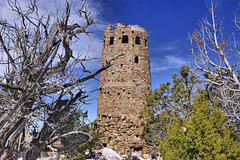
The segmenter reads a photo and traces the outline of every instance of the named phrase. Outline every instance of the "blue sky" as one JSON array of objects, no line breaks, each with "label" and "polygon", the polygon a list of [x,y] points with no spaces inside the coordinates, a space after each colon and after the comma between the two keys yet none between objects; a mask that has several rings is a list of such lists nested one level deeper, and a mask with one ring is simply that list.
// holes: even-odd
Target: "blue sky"
[{"label": "blue sky", "polygon": [[[171,74],[179,72],[181,65],[190,64],[191,60],[190,55],[190,43],[188,40],[188,32],[191,33],[198,28],[199,21],[209,15],[206,5],[207,0],[89,0],[87,1],[95,7],[95,12],[100,14],[96,21],[107,24],[113,23],[114,24],[119,23],[136,25],[137,24],[142,27],[146,28],[149,36],[149,51],[151,67],[152,83],[152,89],[158,88],[160,83],[171,81]],[[108,25],[98,25],[92,29],[101,30],[96,34],[92,35],[90,40],[87,36],[81,36],[79,42],[74,46],[77,52],[83,54],[87,52],[90,46],[90,49],[88,55],[91,57],[101,57],[103,29]],[[240,7],[239,0],[219,0],[216,11],[218,18],[223,20],[225,28],[225,32],[230,33],[234,28],[233,19],[235,13],[240,13],[238,9]],[[55,8],[55,1],[60,6],[59,10],[63,9],[65,0],[38,0],[40,10],[44,13]],[[97,101],[93,100],[90,105],[83,106],[84,108],[89,110],[89,119],[94,120],[97,114]],[[2,0],[0,3],[1,16],[12,21],[12,16],[6,8],[6,0]],[[90,69],[95,70],[100,67],[100,60],[97,60],[93,63],[86,63],[86,66]],[[98,81],[95,80],[88,83],[89,89],[96,89],[98,86]],[[73,9],[80,0],[70,0]],[[97,92],[90,97],[91,98],[97,98]],[[22,3],[25,0],[18,0]]]},{"label": "blue sky", "polygon": [[[160,83],[171,81],[171,75],[179,71],[181,66],[187,64],[191,64],[190,51],[190,43],[188,40],[188,32],[190,33],[199,28],[199,21],[206,17],[210,17],[206,4],[207,1],[203,0],[100,0],[96,3],[101,14],[100,18],[103,22],[112,23],[137,24],[147,29],[149,37],[149,50],[151,67],[152,83],[152,89],[158,88]],[[217,17],[219,20],[223,20],[225,32],[229,34],[235,30],[233,22],[235,12],[236,13],[240,13],[239,9],[239,0],[219,0],[216,10]],[[90,118],[93,119],[96,117],[95,102],[93,102],[90,108],[92,108],[89,113]]]},{"label": "blue sky", "polygon": [[[199,21],[206,17],[210,17],[205,0],[100,0],[96,3],[101,14],[100,18],[103,22],[108,23],[138,24],[142,27],[146,28],[149,36],[149,51],[151,67],[152,83],[152,89],[158,88],[160,83],[164,83],[171,80],[171,75],[179,71],[181,66],[187,64],[191,64],[190,51],[190,43],[188,40],[188,33],[192,33],[194,30],[199,28]],[[234,14],[239,12],[238,7],[240,9],[239,0],[219,0],[216,10],[217,17],[219,20],[223,19],[225,32],[229,33],[235,29],[233,24]],[[96,117],[95,102],[93,102],[90,108],[89,115],[90,119],[94,119]]]},{"label": "blue sky", "polygon": [[[188,40],[188,32],[191,33],[196,29],[198,29],[198,25],[200,20],[209,14],[207,9],[205,0],[100,0],[99,2],[101,18],[104,22],[111,23],[137,24],[147,29],[149,37],[149,51],[151,64],[152,78],[152,85],[153,89],[159,86],[159,84],[167,81],[173,73],[177,72],[181,66],[190,62],[189,54],[190,44]],[[224,21],[229,28],[233,27],[232,21],[237,10],[239,0],[219,0],[218,3],[217,13],[220,19],[224,18]]]}]

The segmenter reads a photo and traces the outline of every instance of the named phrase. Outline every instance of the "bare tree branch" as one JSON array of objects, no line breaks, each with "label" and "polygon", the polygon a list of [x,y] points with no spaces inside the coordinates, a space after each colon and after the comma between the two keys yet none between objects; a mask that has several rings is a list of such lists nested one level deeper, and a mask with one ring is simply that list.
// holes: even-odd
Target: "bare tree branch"
[{"label": "bare tree branch", "polygon": [[[114,58],[110,60],[101,68],[95,71],[88,71],[82,62],[93,60],[97,58],[89,58],[75,57],[73,54],[72,44],[79,39],[75,38],[80,34],[88,34],[93,32],[89,30],[89,26],[95,24],[95,18],[92,13],[92,11],[83,0],[80,9],[77,10],[79,20],[75,19],[76,23],[71,23],[72,14],[70,5],[67,0],[64,13],[60,18],[58,11],[44,15],[39,14],[38,6],[36,0],[32,0],[23,11],[17,0],[8,0],[9,7],[16,15],[16,19],[13,24],[4,20],[0,20],[0,53],[6,58],[4,62],[7,66],[7,70],[0,78],[0,155],[0,159],[16,159],[21,155],[26,159],[36,159],[39,155],[41,151],[54,147],[54,142],[73,134],[79,134],[92,140],[92,132],[88,132],[83,130],[85,126],[85,116],[81,109],[81,105],[87,101],[86,98],[94,91],[85,91],[85,82],[92,79],[101,72],[111,66]],[[75,117],[82,118],[82,122],[80,126],[73,126],[71,130],[67,130]]]},{"label": "bare tree branch", "polygon": [[[191,52],[193,59],[194,64],[199,71],[203,74],[207,84],[217,87],[217,93],[215,94],[224,105],[224,110],[228,118],[228,123],[234,126],[237,133],[239,133],[240,129],[240,107],[239,103],[240,91],[240,77],[239,73],[240,65],[239,67],[240,57],[239,46],[234,36],[233,35],[232,41],[226,40],[224,36],[222,22],[221,23],[216,19],[215,12],[216,5],[211,0],[211,2],[208,8],[211,15],[211,19],[205,18],[200,24],[200,31],[194,31],[192,35],[189,34],[189,38],[191,43]],[[235,23],[238,28],[239,20],[236,16]]]}]

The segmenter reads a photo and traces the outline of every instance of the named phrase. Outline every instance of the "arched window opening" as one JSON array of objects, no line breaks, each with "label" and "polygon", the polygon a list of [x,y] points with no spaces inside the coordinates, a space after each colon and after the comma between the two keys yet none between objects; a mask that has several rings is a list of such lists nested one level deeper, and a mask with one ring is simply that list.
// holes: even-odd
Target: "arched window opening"
[{"label": "arched window opening", "polygon": [[138,63],[139,61],[138,57],[137,55],[134,59],[134,63]]}]

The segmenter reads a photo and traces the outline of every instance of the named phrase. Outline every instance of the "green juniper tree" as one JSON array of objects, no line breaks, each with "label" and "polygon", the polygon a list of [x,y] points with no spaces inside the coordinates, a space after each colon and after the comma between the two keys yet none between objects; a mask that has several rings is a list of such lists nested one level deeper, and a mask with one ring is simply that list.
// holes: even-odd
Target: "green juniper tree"
[{"label": "green juniper tree", "polygon": [[144,132],[143,132],[142,136],[149,144],[154,146],[154,149],[158,151],[163,155],[164,159],[195,159],[193,158],[202,159],[236,159],[239,155],[239,141],[236,136],[229,127],[226,126],[226,117],[221,109],[224,109],[222,102],[215,98],[218,95],[214,92],[218,90],[218,87],[210,86],[204,82],[191,71],[189,66],[183,66],[180,72],[180,76],[176,74],[172,74],[173,83],[168,82],[166,83],[160,84],[160,87],[151,92],[147,98],[146,113],[141,115],[147,117],[148,117]]},{"label": "green juniper tree", "polygon": [[201,83],[200,79],[190,70],[190,65],[185,65],[187,66],[182,66],[180,72],[180,77],[177,73],[172,75],[173,81],[172,85],[170,82],[160,84],[159,88],[155,89],[147,98],[147,105],[145,109],[147,112],[142,114],[143,117],[147,117],[147,121],[142,137],[146,140],[149,145],[158,145],[158,141],[155,141],[156,137],[166,137],[166,127],[168,123],[172,121],[175,117],[179,117],[187,115],[191,110],[190,106],[191,106],[193,98],[195,93],[198,89],[197,85]]},{"label": "green juniper tree", "polygon": [[180,119],[178,118],[174,118],[173,122],[167,126],[167,133],[166,138],[160,138],[159,141],[160,146],[156,147],[161,153],[164,159],[178,160],[183,159],[199,159],[197,160],[205,159],[209,160],[214,159],[224,160],[225,159],[238,159],[240,156],[240,141],[236,139],[236,136],[228,126],[226,126],[226,117],[221,109],[221,104],[215,102],[213,106],[210,105],[209,100],[209,93],[201,95],[197,98],[195,98],[192,106],[191,107],[192,110],[189,116],[191,117],[188,120],[184,117]]},{"label": "green juniper tree", "polygon": [[76,160],[81,159],[85,159],[87,158],[85,154],[86,151],[89,150],[94,147],[94,145],[98,138],[97,137],[94,133],[93,129],[94,125],[94,121],[93,123],[91,123],[87,120],[88,116],[88,111],[83,112],[82,110],[75,110],[71,112],[69,116],[64,118],[60,120],[59,125],[61,129],[64,128],[64,131],[68,131],[69,132],[76,129],[81,130],[86,133],[89,133],[92,137],[91,141],[89,141],[88,136],[78,133],[80,134],[72,134],[62,138],[61,140],[61,144],[58,149],[58,153],[60,154],[64,154],[65,155],[67,159]]}]

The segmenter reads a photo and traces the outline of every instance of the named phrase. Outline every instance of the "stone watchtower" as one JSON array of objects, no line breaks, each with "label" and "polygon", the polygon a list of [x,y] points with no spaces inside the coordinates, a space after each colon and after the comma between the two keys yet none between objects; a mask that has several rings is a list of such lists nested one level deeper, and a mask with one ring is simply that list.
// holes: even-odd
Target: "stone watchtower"
[{"label": "stone watchtower", "polygon": [[102,66],[109,60],[121,54],[124,54],[111,62],[114,64],[109,68],[100,74],[100,88],[98,96],[97,113],[98,134],[102,135],[100,141],[104,147],[112,148],[120,154],[125,154],[130,151],[142,151],[144,143],[140,138],[140,135],[143,129],[144,120],[139,119],[139,114],[143,110],[146,103],[146,96],[151,88],[151,81],[149,57],[148,46],[148,36],[145,29],[137,25],[126,25],[118,23],[114,28],[112,25],[107,26],[104,32],[102,55]]}]

